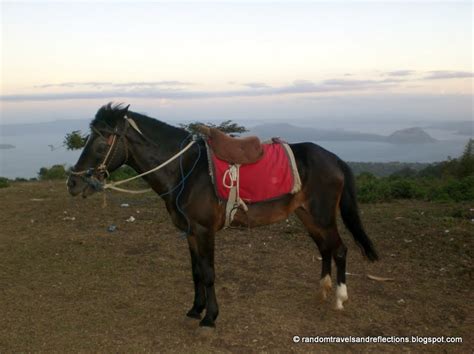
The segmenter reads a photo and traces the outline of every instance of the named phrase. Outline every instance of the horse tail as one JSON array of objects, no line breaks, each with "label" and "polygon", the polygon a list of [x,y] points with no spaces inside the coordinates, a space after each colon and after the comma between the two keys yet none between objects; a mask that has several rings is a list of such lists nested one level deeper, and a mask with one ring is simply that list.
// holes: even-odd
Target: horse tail
[{"label": "horse tail", "polygon": [[344,174],[344,187],[340,202],[340,209],[342,218],[345,225],[352,234],[355,241],[361,249],[365,256],[371,261],[375,261],[379,259],[374,246],[365,231],[360,218],[356,196],[354,176],[350,167],[342,160],[338,159],[338,164]]}]

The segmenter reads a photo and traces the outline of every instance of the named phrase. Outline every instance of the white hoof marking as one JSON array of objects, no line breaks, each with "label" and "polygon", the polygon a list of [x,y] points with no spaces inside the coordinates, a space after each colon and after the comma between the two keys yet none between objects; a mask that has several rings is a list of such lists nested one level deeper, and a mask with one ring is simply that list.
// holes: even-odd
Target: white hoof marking
[{"label": "white hoof marking", "polygon": [[342,283],[339,285],[337,285],[336,294],[336,308],[337,310],[341,310],[344,309],[343,303],[348,300],[348,297],[346,284]]}]

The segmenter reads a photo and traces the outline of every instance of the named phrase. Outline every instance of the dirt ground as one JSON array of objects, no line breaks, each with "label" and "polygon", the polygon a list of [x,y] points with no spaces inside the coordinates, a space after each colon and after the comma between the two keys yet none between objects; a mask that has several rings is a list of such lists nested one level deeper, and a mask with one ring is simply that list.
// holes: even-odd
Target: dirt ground
[{"label": "dirt ground", "polygon": [[[472,205],[412,202],[360,205],[365,225],[383,260],[372,265],[364,260],[349,234],[341,227],[343,237],[349,247],[348,268],[348,285],[349,299],[343,312],[334,310],[334,290],[327,302],[321,302],[319,295],[320,260],[316,247],[296,219],[252,230],[228,230],[218,233],[216,245],[216,288],[220,309],[216,330],[198,330],[198,321],[184,317],[194,298],[187,244],[170,222],[162,202],[155,195],[135,196],[112,194],[104,210],[100,195],[85,200],[68,196],[64,183],[33,182],[15,184],[0,191],[0,352],[51,351],[78,351],[255,352],[284,352],[421,351],[472,352],[474,343],[472,263],[474,227]],[[293,343],[293,336],[380,336],[397,336],[462,337],[463,344],[359,344],[349,343],[314,344]],[[394,279],[384,282],[368,279],[367,274]],[[117,225],[116,232],[107,232],[107,226]],[[120,207],[120,203],[129,203],[130,207]],[[133,222],[125,221],[131,216],[137,219]]]}]

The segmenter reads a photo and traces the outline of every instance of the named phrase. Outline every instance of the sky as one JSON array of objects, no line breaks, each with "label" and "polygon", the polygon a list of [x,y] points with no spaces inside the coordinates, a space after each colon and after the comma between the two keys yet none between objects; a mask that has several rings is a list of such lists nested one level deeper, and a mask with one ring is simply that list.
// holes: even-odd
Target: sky
[{"label": "sky", "polygon": [[92,117],[100,106],[110,101],[130,103],[131,109],[165,120],[286,120],[371,120],[375,121],[412,120],[462,120],[473,119],[473,7],[471,2],[381,2],[375,1],[293,2],[191,3],[169,2],[1,2],[1,79],[0,102],[1,123],[6,124]]}]

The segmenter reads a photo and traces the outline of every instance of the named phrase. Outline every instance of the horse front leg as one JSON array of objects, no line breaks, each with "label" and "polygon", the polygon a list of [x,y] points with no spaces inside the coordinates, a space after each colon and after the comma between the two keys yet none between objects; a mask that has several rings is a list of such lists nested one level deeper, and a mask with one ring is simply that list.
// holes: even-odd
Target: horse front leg
[{"label": "horse front leg", "polygon": [[187,316],[191,318],[197,319],[201,319],[201,312],[205,309],[206,305],[206,291],[202,279],[199,263],[197,246],[196,239],[194,235],[188,235],[188,243],[190,252],[192,268],[192,274],[194,285],[194,299],[192,308],[187,312]]},{"label": "horse front leg", "polygon": [[202,233],[198,236],[198,261],[200,272],[202,282],[205,288],[206,296],[206,316],[200,321],[200,326],[209,327],[215,327],[215,321],[218,315],[219,310],[214,285],[215,278],[214,261],[214,234],[210,232]]}]

